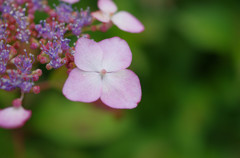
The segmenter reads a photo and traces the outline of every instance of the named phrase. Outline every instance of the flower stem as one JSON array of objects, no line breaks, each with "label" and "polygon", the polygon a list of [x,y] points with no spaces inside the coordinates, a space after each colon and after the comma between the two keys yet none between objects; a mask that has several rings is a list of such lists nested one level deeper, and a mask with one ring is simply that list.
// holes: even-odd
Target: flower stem
[{"label": "flower stem", "polygon": [[24,158],[25,156],[25,148],[24,141],[23,132],[19,130],[14,130],[13,132],[12,130],[12,135],[14,148],[14,152],[15,158]]}]

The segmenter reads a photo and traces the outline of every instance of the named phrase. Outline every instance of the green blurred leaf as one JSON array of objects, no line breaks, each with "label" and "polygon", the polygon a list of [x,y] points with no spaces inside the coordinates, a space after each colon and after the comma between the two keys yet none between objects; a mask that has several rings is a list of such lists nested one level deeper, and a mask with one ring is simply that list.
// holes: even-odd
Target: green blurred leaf
[{"label": "green blurred leaf", "polygon": [[62,68],[57,69],[51,73],[49,78],[48,81],[50,87],[53,88],[57,88],[55,89],[61,90],[68,76],[67,73],[67,68],[64,66],[60,67]]},{"label": "green blurred leaf", "polygon": [[0,104],[1,102],[0,108],[7,107],[5,106],[10,106],[12,105],[12,101],[18,97],[20,97],[20,93],[19,92],[19,96],[17,96],[15,91],[13,92],[6,91],[4,90],[0,90]]},{"label": "green blurred leaf", "polygon": [[39,103],[37,108],[33,112],[34,114],[32,120],[30,121],[35,131],[45,137],[56,142],[61,144],[78,145],[97,145],[109,142],[117,138],[126,131],[130,124],[130,120],[127,116],[120,119],[116,118],[113,113],[104,109],[98,108],[90,104],[87,104],[69,101],[56,92],[44,94],[43,99]]},{"label": "green blurred leaf", "polygon": [[203,47],[209,49],[225,50],[230,47],[232,42],[234,41],[234,37],[237,30],[233,14],[235,13],[230,10],[226,8],[219,5],[193,5],[183,10],[182,10],[177,18],[177,29],[191,42],[195,45]]},{"label": "green blurred leaf", "polygon": [[13,141],[14,141],[11,134],[13,134],[8,131],[10,130],[6,130],[0,129],[0,157],[5,158],[15,157],[14,156],[14,154],[13,149],[14,151]]}]

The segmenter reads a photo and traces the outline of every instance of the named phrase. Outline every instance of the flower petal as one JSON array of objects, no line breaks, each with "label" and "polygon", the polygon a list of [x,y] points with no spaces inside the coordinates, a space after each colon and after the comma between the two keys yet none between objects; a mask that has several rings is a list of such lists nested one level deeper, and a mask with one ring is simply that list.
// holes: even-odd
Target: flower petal
[{"label": "flower petal", "polygon": [[144,27],[142,23],[135,17],[129,13],[125,11],[121,11],[112,16],[112,19],[111,19],[114,24],[119,28],[124,31],[134,33],[139,33],[143,31],[144,31]]},{"label": "flower petal", "polygon": [[98,8],[102,11],[106,13],[115,13],[117,11],[117,7],[115,3],[111,0],[98,0]]},{"label": "flower petal", "polygon": [[110,22],[110,14],[105,13],[101,11],[95,11],[97,12],[92,12],[91,15],[98,20],[102,22],[106,23]]},{"label": "flower petal", "polygon": [[108,73],[104,76],[103,81],[103,85],[101,97],[102,102],[109,106],[113,108],[122,109],[128,109],[135,108],[140,101],[141,99],[141,87],[140,82],[138,77],[135,73],[130,70],[125,69],[114,73]]},{"label": "flower petal", "polygon": [[95,72],[86,72],[81,70],[77,68],[75,68],[70,72],[69,76],[64,85],[63,89],[63,93],[65,96],[67,98],[72,101],[88,102],[92,102],[97,100],[100,96],[102,87],[102,82],[100,74]]},{"label": "flower petal", "polygon": [[8,129],[18,128],[24,125],[27,120],[31,117],[31,112],[30,110],[26,110],[22,107],[17,107],[19,108],[13,107],[9,107],[2,110],[0,110],[0,127]]},{"label": "flower petal", "polygon": [[72,4],[79,2],[79,0],[61,0],[61,1]]},{"label": "flower petal", "polygon": [[118,37],[114,37],[112,38],[106,39],[99,42],[99,44],[103,52],[103,59],[102,66],[107,72],[111,72],[116,71],[127,68],[131,64],[132,58],[132,54],[130,49],[126,41]]},{"label": "flower petal", "polygon": [[85,38],[80,38],[77,42],[75,49],[75,53],[74,57],[75,63],[79,69],[86,71],[101,71],[102,67],[102,63],[103,53],[101,47],[95,41]]}]

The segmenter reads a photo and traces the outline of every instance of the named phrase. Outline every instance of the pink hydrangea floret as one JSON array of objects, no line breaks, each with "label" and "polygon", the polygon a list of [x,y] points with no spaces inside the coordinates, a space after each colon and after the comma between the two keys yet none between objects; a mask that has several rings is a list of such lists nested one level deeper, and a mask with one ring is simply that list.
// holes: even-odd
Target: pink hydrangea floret
[{"label": "pink hydrangea floret", "polygon": [[31,112],[30,110],[26,110],[21,106],[17,107],[11,106],[13,107],[10,107],[3,109],[0,110],[0,126],[1,128],[12,129],[22,127],[25,123],[31,116]]},{"label": "pink hydrangea floret", "polygon": [[135,33],[139,33],[143,31],[144,31],[144,27],[142,23],[135,17],[131,14],[125,11],[121,11],[117,12],[117,7],[115,3],[111,0],[98,0],[98,8],[101,10],[92,13],[92,16],[96,18],[98,20],[102,22],[107,23],[111,22],[117,26],[120,29],[127,32]]},{"label": "pink hydrangea floret", "polygon": [[60,0],[67,3],[72,4],[79,2],[79,0]]},{"label": "pink hydrangea floret", "polygon": [[88,102],[94,102],[100,98],[102,102],[110,107],[120,109],[128,109],[135,108],[141,100],[141,95],[142,95],[140,82],[138,77],[135,73],[130,70],[126,69],[130,66],[132,59],[132,54],[130,49],[126,41],[117,37],[112,38],[103,40],[99,42],[94,41],[86,38],[80,38],[77,42],[76,47],[76,51],[74,57],[75,63],[77,67],[70,72],[68,79],[67,79],[63,88],[63,93],[68,99],[73,101]]}]

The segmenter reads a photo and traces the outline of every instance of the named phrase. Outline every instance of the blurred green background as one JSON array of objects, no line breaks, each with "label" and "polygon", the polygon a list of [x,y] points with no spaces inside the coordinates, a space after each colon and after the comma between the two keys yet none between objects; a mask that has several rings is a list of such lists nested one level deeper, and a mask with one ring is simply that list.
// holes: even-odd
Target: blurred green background
[{"label": "blurred green background", "polygon": [[[97,105],[71,102],[64,98],[59,87],[66,80],[65,70],[61,69],[43,76],[43,80],[48,78],[53,86],[51,90],[43,91],[38,95],[28,94],[24,101],[24,106],[32,110],[33,116],[21,130],[8,130],[0,129],[0,158],[114,158],[240,158],[240,152],[240,40],[240,5],[239,0],[115,0],[119,9],[129,11],[141,20],[147,29],[142,34],[132,34],[121,31],[114,26],[106,33],[97,32],[89,34],[97,41],[115,36],[119,36],[128,42],[133,52],[133,61],[131,67],[139,76],[141,81],[143,94],[142,101],[136,109],[130,110],[114,110]],[[1,107],[10,105],[12,98],[19,97],[17,93],[6,93],[0,90],[0,103]],[[89,5],[92,10],[97,10],[96,0],[82,0],[75,6],[85,8]]]}]

